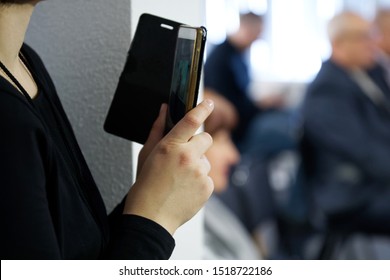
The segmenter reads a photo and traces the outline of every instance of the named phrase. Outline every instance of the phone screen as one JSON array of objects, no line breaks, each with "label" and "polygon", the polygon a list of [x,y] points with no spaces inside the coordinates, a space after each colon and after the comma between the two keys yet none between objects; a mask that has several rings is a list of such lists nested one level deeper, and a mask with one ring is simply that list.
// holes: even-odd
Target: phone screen
[{"label": "phone screen", "polygon": [[181,28],[179,31],[179,36],[177,40],[173,74],[170,91],[168,124],[169,128],[178,122],[185,114],[187,110],[191,74],[195,45],[196,30],[191,28]]}]

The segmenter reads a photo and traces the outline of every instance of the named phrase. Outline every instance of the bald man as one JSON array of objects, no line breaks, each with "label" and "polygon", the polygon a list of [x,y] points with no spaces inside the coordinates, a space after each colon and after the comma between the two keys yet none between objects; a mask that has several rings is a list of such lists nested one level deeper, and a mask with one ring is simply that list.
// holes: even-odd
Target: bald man
[{"label": "bald man", "polygon": [[332,51],[330,59],[324,62],[318,75],[309,87],[303,108],[304,126],[303,146],[305,151],[303,161],[316,208],[325,215],[328,229],[332,231],[351,233],[361,232],[390,235],[390,107],[389,88],[382,74],[375,65],[375,44],[370,23],[357,14],[345,12],[335,16],[329,23],[328,30]]}]

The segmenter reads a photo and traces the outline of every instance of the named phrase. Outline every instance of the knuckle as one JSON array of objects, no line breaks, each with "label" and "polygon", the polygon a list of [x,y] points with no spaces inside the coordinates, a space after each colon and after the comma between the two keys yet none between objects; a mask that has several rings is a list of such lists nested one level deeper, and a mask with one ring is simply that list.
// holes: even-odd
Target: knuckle
[{"label": "knuckle", "polygon": [[197,115],[192,113],[193,114],[187,114],[184,119],[185,123],[192,128],[198,128],[202,124],[202,120]]},{"label": "knuckle", "polygon": [[179,156],[179,162],[180,166],[186,166],[191,164],[192,162],[192,155],[190,151],[184,150],[180,152],[179,153],[178,158]]},{"label": "knuckle", "polygon": [[207,197],[207,198],[210,197],[214,190],[214,184],[212,178],[208,176],[206,176],[200,185],[200,191],[203,195]]},{"label": "knuckle", "polygon": [[202,178],[204,176],[204,172],[202,167],[200,166],[196,166],[198,167],[194,168],[194,174],[195,178]]},{"label": "knuckle", "polygon": [[167,155],[172,153],[172,148],[173,150],[172,146],[165,142],[163,142],[159,144],[157,148],[158,153],[163,155]]}]

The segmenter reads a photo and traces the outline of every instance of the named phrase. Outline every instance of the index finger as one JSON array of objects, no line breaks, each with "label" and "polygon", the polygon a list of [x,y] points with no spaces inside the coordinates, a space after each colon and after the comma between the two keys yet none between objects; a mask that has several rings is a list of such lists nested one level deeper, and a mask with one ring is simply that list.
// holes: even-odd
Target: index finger
[{"label": "index finger", "polygon": [[185,143],[188,142],[212,112],[214,108],[214,103],[211,99],[206,99],[201,103],[185,115],[171,130],[166,136],[166,139],[169,139]]}]

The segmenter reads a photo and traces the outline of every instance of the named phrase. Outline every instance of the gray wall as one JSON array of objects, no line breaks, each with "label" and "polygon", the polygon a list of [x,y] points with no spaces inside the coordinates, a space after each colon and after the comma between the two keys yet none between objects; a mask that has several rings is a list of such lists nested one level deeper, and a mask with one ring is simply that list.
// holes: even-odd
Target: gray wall
[{"label": "gray wall", "polygon": [[113,1],[101,0],[50,0],[39,3],[33,16],[26,40],[41,56],[52,76],[58,92],[72,124],[81,147],[109,210],[122,198],[131,183],[131,147],[130,143],[105,133],[102,128],[105,116],[112,98],[121,71],[125,61],[130,42],[130,0],[117,0]]}]

